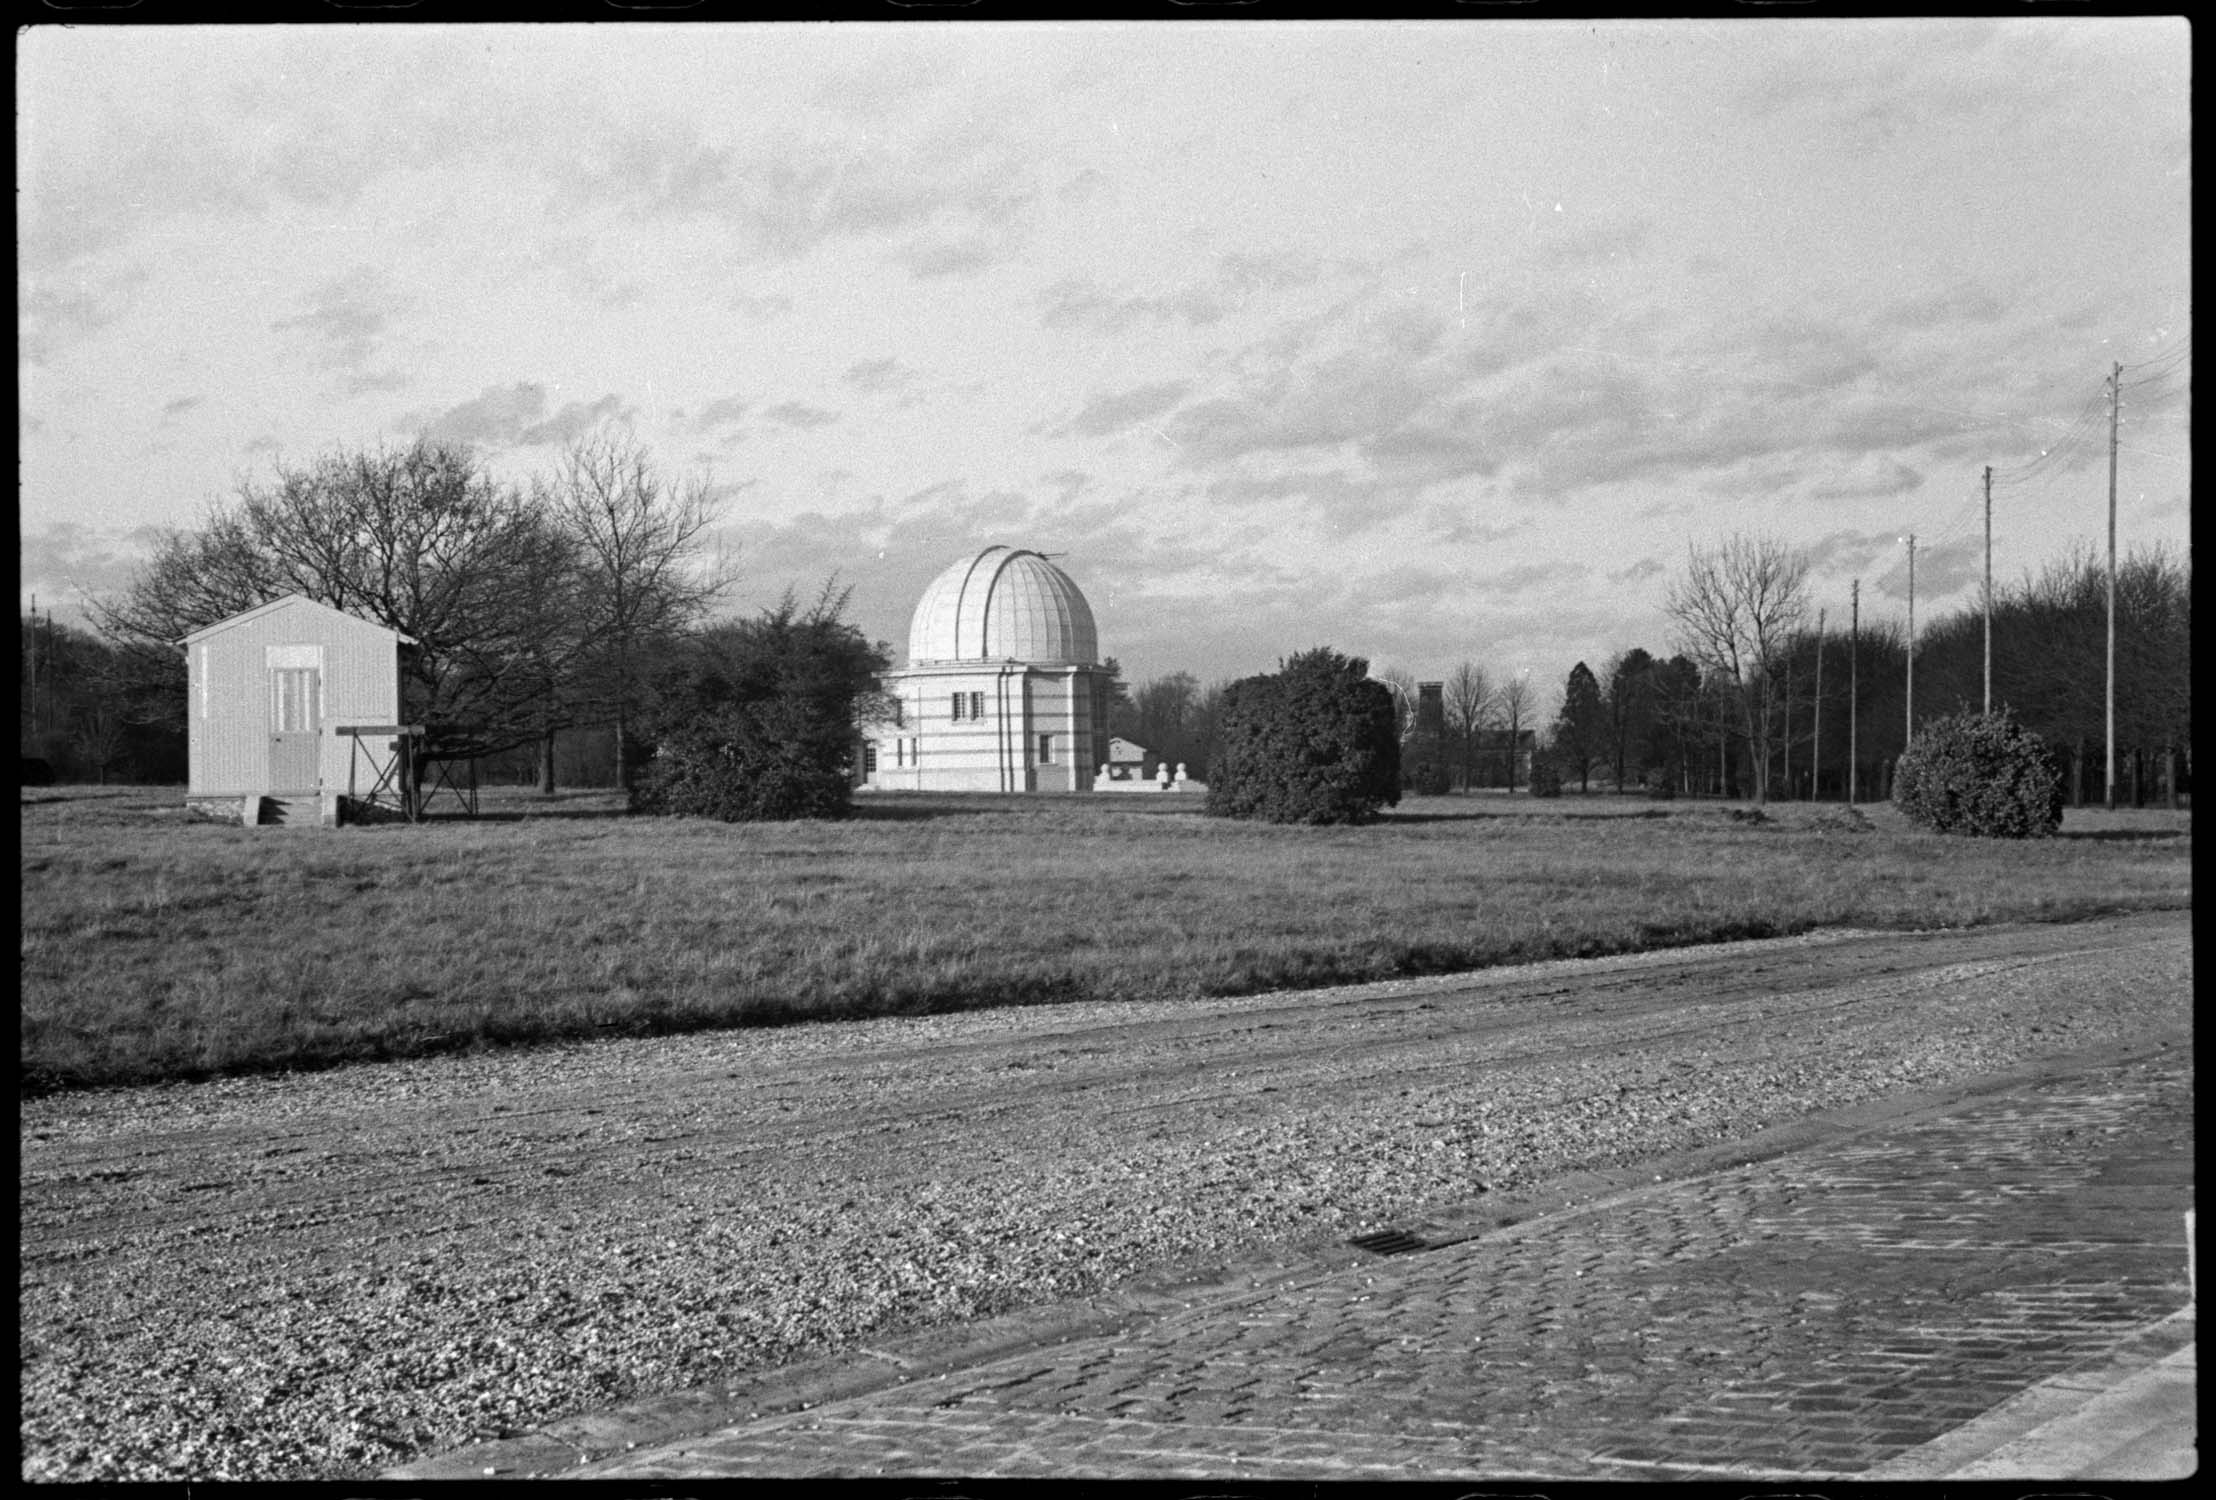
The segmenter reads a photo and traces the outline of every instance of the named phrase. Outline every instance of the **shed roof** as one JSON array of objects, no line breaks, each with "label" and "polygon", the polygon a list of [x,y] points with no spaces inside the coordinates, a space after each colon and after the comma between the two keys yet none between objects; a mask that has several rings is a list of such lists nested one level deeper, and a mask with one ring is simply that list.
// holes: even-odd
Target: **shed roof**
[{"label": "shed roof", "polygon": [[375,622],[319,602],[302,593],[295,592],[202,628],[179,640],[177,644],[186,646],[212,635],[259,619],[283,609],[301,607],[316,611],[355,628],[373,630],[392,636],[399,644],[416,645],[415,639]]}]

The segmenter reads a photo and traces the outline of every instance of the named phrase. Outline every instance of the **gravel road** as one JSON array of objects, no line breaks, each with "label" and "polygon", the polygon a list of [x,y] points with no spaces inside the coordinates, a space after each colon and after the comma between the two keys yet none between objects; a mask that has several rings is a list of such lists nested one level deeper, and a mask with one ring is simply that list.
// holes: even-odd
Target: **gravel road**
[{"label": "gravel road", "polygon": [[1472,1195],[1736,1138],[1819,1109],[1922,1089],[2080,1049],[2189,1034],[2192,954],[2189,913],[1928,934],[1831,934],[1240,1000],[1079,1005],[604,1044],[26,1101],[21,1108],[22,1472],[37,1480],[362,1478],[428,1452],[910,1328],[959,1321],[1265,1245],[1336,1240]]}]

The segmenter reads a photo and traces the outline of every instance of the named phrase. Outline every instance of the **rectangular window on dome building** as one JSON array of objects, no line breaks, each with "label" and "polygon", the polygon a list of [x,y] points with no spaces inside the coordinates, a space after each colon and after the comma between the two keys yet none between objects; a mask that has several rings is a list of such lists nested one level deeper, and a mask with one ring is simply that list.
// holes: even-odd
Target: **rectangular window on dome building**
[{"label": "rectangular window on dome building", "polygon": [[1054,736],[1050,733],[1041,733],[1038,738],[1038,764],[1053,764],[1052,744]]},{"label": "rectangular window on dome building", "polygon": [[957,692],[952,695],[952,718],[958,722],[964,718],[965,698],[964,694]]},{"label": "rectangular window on dome building", "polygon": [[985,715],[984,700],[984,695],[982,691],[974,691],[969,694],[971,718],[981,720]]}]

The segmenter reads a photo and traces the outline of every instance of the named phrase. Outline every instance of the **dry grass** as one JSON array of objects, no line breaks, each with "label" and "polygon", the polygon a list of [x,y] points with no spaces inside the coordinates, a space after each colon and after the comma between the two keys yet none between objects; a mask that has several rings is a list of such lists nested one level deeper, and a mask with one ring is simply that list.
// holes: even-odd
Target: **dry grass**
[{"label": "dry grass", "polygon": [[487,794],[485,819],[331,831],[241,829],[189,818],[175,789],[52,788],[23,793],[22,1087],[33,1090],[268,1070],[575,1037],[1096,998],[1228,994],[1846,925],[1928,927],[2190,905],[2190,814],[2072,812],[2058,840],[2008,844],[1930,837],[1874,805],[1870,833],[1819,831],[1804,806],[1745,823],[1720,804],[1492,797],[1413,799],[1381,825],[1359,829],[1276,828],[1205,819],[1193,798],[1012,799],[910,795],[873,796],[850,822],[741,826],[625,818],[608,795]]}]

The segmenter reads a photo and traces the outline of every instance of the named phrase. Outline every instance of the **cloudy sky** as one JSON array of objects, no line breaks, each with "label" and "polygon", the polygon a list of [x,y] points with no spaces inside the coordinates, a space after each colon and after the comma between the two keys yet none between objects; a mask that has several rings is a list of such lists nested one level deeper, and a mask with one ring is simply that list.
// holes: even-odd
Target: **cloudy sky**
[{"label": "cloudy sky", "polygon": [[935,25],[35,29],[17,34],[21,590],[58,609],[120,584],[153,528],[187,526],[277,462],[425,434],[473,443],[496,472],[525,479],[595,423],[626,425],[670,469],[711,475],[746,582],[738,610],[838,575],[865,630],[901,650],[921,587],[959,555],[997,541],[1051,553],[1081,584],[1126,675],[1240,676],[1319,643],[1437,678],[1463,658],[1558,685],[1573,661],[1669,643],[1663,592],[1689,545],[1756,530],[1808,548],[1819,602],[1841,621],[1857,576],[1867,617],[1905,614],[1907,532],[1918,533],[1918,621],[1971,602],[1982,563],[1982,467],[1992,464],[1996,577],[2006,581],[2106,532],[2108,373],[2124,369],[2119,517],[2125,546],[2188,540],[2190,323],[2190,29],[2161,18],[1997,21]]}]

